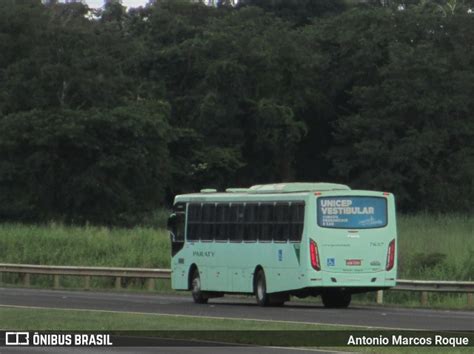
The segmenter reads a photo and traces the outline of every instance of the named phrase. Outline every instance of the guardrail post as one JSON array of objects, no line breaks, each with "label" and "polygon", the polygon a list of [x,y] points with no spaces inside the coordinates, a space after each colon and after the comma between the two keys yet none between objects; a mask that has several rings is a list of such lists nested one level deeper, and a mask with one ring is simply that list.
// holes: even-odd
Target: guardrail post
[{"label": "guardrail post", "polygon": [[117,289],[121,289],[121,277],[116,277],[115,280],[115,288]]},{"label": "guardrail post", "polygon": [[58,289],[60,286],[59,277],[60,276],[56,274],[56,275],[53,276],[54,281],[54,285],[53,285],[55,289]]},{"label": "guardrail post", "polygon": [[23,276],[23,282],[25,287],[29,287],[30,285],[30,275],[29,273],[25,273]]},{"label": "guardrail post", "polygon": [[149,291],[153,291],[155,287],[155,279],[151,278],[148,278],[146,282],[147,284],[147,290]]},{"label": "guardrail post", "polygon": [[90,288],[90,276],[88,275],[87,274],[84,278],[84,288],[87,290],[91,289]]},{"label": "guardrail post", "polygon": [[377,291],[376,302],[378,304],[383,304],[383,290],[379,290]]},{"label": "guardrail post", "polygon": [[428,292],[424,291],[422,291],[421,294],[421,304],[422,306],[426,306],[428,302]]},{"label": "guardrail post", "polygon": [[467,293],[467,305],[469,306],[473,306],[473,296],[474,294],[472,293]]}]

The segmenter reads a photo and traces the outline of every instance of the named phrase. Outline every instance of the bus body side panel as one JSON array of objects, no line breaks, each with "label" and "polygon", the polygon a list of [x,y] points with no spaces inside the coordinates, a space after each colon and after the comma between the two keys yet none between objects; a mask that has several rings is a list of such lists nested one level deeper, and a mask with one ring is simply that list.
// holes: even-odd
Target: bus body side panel
[{"label": "bus body side panel", "polygon": [[[254,270],[258,267],[263,268],[266,277],[267,289],[268,293],[292,290],[296,287],[300,287],[304,285],[298,277],[300,265],[295,250],[296,246],[292,243],[261,243],[257,242],[223,243],[217,242],[209,246],[208,252],[212,253],[215,260],[212,270],[208,271],[207,281],[205,290],[228,292],[249,293],[253,293]],[[227,275],[226,280],[223,277],[223,273]],[[232,252],[229,252],[229,248],[232,248]]]},{"label": "bus body side panel", "polygon": [[228,267],[226,263],[219,262],[219,258],[225,253],[224,243],[210,242],[202,242],[196,243],[198,251],[193,254],[193,259],[197,257],[202,258],[201,262],[205,268],[206,278],[205,286],[203,284],[203,290],[216,291],[222,291],[224,292],[228,290]]},{"label": "bus body side panel", "polygon": [[[267,292],[270,293],[288,291],[305,286],[299,275],[301,274],[300,267],[299,253],[300,243],[293,243],[288,242],[284,243],[261,243],[255,245],[255,258],[251,259],[257,259],[261,262],[258,265],[262,267],[265,273]],[[253,273],[249,285],[253,287]]]},{"label": "bus body side panel", "polygon": [[299,243],[258,243],[253,243],[241,244],[244,251],[240,257],[240,259],[236,259],[231,272],[236,276],[238,272],[238,264],[242,262],[242,257],[254,260],[254,264],[244,270],[244,275],[241,277],[240,288],[233,287],[232,291],[237,292],[253,292],[253,288],[254,272],[257,267],[261,267],[265,273],[266,284],[268,293],[287,291],[303,286],[298,276],[300,273],[300,263],[294,248],[299,248]]},{"label": "bus body side panel", "polygon": [[[258,266],[262,267],[265,273],[268,293],[288,291],[305,287],[306,283],[305,273],[301,267],[305,258],[301,251],[302,243],[274,243],[242,242],[238,243],[228,242],[206,242],[198,241],[194,242],[186,241],[184,248],[172,258],[172,288],[178,290],[188,290],[189,269],[194,263],[200,271],[201,283],[202,290],[226,292],[253,293],[254,271]],[[232,251],[228,252],[231,247]]]},{"label": "bus body side panel", "polygon": [[188,272],[189,266],[184,264],[184,261],[186,257],[186,244],[171,260],[171,271],[172,269],[171,278],[171,285],[172,289],[179,290],[188,290]]},{"label": "bus body side panel", "polygon": [[[214,280],[213,275],[221,272],[222,270],[215,267],[215,251],[213,248],[213,243],[204,241],[186,241],[185,248],[187,251],[187,256],[184,263],[188,265],[188,275],[190,277],[189,270],[193,264],[196,265],[200,273],[201,289],[210,291],[213,290],[220,290],[221,287],[215,285],[216,283]],[[224,280],[226,275],[223,273],[219,279]]]}]

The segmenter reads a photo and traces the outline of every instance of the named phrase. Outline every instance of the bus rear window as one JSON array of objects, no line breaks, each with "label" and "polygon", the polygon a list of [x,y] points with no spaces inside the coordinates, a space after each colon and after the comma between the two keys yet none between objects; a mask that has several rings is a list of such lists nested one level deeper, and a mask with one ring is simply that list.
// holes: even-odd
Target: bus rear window
[{"label": "bus rear window", "polygon": [[387,198],[379,197],[338,196],[336,197],[320,197],[317,201],[317,222],[320,227],[330,228],[353,229],[361,229],[380,228],[387,225]]}]

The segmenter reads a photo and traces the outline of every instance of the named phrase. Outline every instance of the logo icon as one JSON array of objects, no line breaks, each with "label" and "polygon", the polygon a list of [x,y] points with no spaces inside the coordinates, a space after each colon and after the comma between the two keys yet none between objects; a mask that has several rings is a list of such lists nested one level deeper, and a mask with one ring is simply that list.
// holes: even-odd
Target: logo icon
[{"label": "logo icon", "polygon": [[6,345],[15,346],[25,346],[29,345],[29,332],[6,332],[5,335],[5,343]]},{"label": "logo icon", "polygon": [[370,263],[371,266],[380,266],[381,264],[381,262],[376,260],[372,261]]},{"label": "logo icon", "polygon": [[336,265],[335,258],[327,258],[327,266],[330,267],[334,266]]}]

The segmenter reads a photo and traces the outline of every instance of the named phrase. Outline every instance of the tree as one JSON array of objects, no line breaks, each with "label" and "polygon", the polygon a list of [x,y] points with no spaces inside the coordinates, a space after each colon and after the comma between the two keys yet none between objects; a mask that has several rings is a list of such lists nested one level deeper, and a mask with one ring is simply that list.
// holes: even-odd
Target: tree
[{"label": "tree", "polygon": [[[231,184],[252,183],[256,180],[288,180],[294,176],[293,158],[289,155],[305,133],[304,124],[295,116],[296,100],[301,101],[298,91],[308,75],[297,70],[308,56],[300,58],[299,35],[285,22],[252,6],[236,11],[229,11],[227,16],[214,18],[201,33],[172,45],[168,45],[158,52],[157,64],[161,66],[160,71],[167,73],[166,84],[174,90],[166,93],[173,107],[173,122],[192,129],[201,136],[204,143],[201,153],[188,155],[196,159],[188,164],[196,166],[209,166],[200,174],[208,176],[208,183],[215,183],[218,188]],[[272,143],[266,146],[271,136],[281,142],[285,135],[289,138],[282,144]],[[267,138],[261,140],[258,133],[263,131],[262,125],[269,130]],[[270,111],[278,115],[270,118]]]},{"label": "tree", "polygon": [[237,7],[250,6],[257,6],[280,17],[298,25],[304,25],[310,23],[311,18],[338,14],[344,11],[346,8],[345,2],[338,0],[240,0]]},{"label": "tree", "polygon": [[[356,187],[384,189],[393,191],[399,199],[402,210],[431,210],[444,211],[455,210],[464,211],[473,209],[470,201],[474,196],[473,182],[474,178],[474,125],[470,117],[474,108],[471,97],[474,91],[472,66],[474,58],[470,49],[463,48],[464,44],[473,42],[473,26],[467,14],[453,17],[444,17],[437,14],[428,15],[414,11],[392,16],[392,31],[384,36],[394,37],[392,41],[384,41],[384,51],[388,54],[375,71],[372,80],[356,81],[352,87],[352,103],[355,110],[338,119],[336,130],[337,146],[331,151],[336,175],[351,180]],[[381,32],[381,28],[373,28],[374,32]],[[459,27],[472,28],[465,32]]]},{"label": "tree", "polygon": [[167,143],[169,107],[161,102],[147,102],[115,108],[109,111],[36,110],[8,115],[0,119],[0,130],[4,132],[0,138],[0,185],[1,205],[0,214],[1,218],[40,220],[58,218],[70,222],[83,222],[127,224],[135,222],[137,217],[158,207],[163,201],[165,189],[168,183],[170,174]]}]

